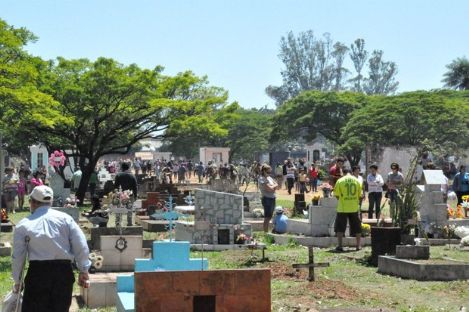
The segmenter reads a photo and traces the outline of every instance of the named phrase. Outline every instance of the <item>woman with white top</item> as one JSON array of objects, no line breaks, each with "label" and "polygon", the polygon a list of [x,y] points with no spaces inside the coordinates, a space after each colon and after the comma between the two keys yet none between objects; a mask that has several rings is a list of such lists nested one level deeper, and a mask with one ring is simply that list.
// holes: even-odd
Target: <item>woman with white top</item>
[{"label": "woman with white top", "polygon": [[371,219],[373,216],[373,211],[375,211],[376,219],[380,219],[380,208],[382,197],[384,181],[381,175],[377,172],[378,166],[374,164],[369,167],[371,173],[367,176],[368,194],[369,204],[368,215],[368,219]]}]

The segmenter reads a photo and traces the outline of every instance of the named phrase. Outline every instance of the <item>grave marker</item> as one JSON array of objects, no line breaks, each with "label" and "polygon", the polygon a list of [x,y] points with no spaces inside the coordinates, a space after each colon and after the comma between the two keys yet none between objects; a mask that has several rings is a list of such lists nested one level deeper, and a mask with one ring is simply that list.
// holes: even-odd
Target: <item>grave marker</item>
[{"label": "grave marker", "polygon": [[315,263],[314,260],[314,254],[313,247],[309,245],[308,250],[308,263],[304,264],[293,264],[292,267],[296,269],[302,269],[307,268],[309,271],[308,281],[315,281],[315,275],[314,268],[323,267],[329,267],[329,263]]}]

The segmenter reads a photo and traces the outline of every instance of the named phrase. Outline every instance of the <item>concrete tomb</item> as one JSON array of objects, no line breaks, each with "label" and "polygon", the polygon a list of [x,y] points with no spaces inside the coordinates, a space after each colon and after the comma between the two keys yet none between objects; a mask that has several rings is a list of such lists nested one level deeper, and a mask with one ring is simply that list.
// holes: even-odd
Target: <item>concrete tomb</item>
[{"label": "concrete tomb", "polygon": [[266,312],[271,311],[271,296],[270,269],[252,269],[250,270],[225,270],[203,271],[163,272],[136,272],[135,277],[135,295],[136,311],[170,312],[175,311],[204,311],[208,312],[223,311],[237,312],[246,311]]},{"label": "concrete tomb", "polygon": [[[183,271],[187,270],[194,271],[208,269],[208,260],[199,258],[189,259],[190,251],[190,242],[156,241],[153,244],[153,251],[151,259],[135,259],[135,272],[175,271]],[[135,301],[134,296],[135,288],[140,284],[134,280],[134,274],[128,275],[121,275],[117,277],[117,311],[121,312],[135,311]],[[164,283],[155,283],[157,284],[164,285]]]},{"label": "concrete tomb", "polygon": [[234,244],[237,236],[242,233],[251,236],[251,225],[243,223],[243,196],[234,194],[211,191],[210,190],[196,189],[195,194],[194,222],[176,221],[176,240],[186,240],[192,243],[202,244]]}]

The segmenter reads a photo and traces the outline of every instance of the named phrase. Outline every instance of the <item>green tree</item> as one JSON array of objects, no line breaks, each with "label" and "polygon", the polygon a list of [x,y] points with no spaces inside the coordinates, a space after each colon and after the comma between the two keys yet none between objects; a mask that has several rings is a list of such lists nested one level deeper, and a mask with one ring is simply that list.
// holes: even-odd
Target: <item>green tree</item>
[{"label": "green tree", "polygon": [[82,178],[78,191],[78,199],[83,199],[91,173],[101,156],[116,153],[127,153],[140,139],[163,137],[174,128],[196,131],[210,131],[210,133],[224,133],[224,129],[212,118],[213,111],[226,105],[227,93],[219,88],[209,87],[205,78],[200,78],[189,72],[181,73],[173,77],[163,75],[161,66],[152,70],[142,69],[135,65],[125,66],[112,59],[100,58],[93,62],[85,59],[69,60],[59,58],[57,62],[52,62],[44,75],[43,90],[51,94],[60,105],[56,111],[73,122],[56,124],[52,127],[29,125],[28,131],[52,149],[72,149],[83,172]]},{"label": "green tree", "polygon": [[356,74],[356,76],[349,80],[352,84],[351,90],[358,92],[363,92],[362,82],[364,79],[362,72],[363,68],[366,63],[368,57],[368,53],[365,49],[365,43],[364,39],[356,39],[351,45],[351,51],[349,54],[353,64]]},{"label": "green tree", "polygon": [[[322,134],[328,140],[338,145],[344,144],[343,129],[351,117],[353,112],[367,104],[367,96],[361,93],[356,93],[348,91],[344,92],[333,92],[307,91],[288,101],[277,110],[272,122],[273,126],[271,140],[275,142],[279,140],[304,138],[307,140],[314,139],[318,133]],[[352,164],[358,163],[361,153],[350,149],[344,153]]]},{"label": "green tree", "polygon": [[454,60],[446,66],[448,70],[444,75],[444,79],[441,81],[445,83],[444,87],[459,90],[469,90],[469,60],[465,57],[461,57],[463,58],[458,58]]},{"label": "green tree", "polygon": [[[283,82],[281,86],[267,86],[266,93],[275,101],[277,106],[282,105],[285,101],[294,97],[304,91],[312,90],[329,91],[351,90],[371,94],[390,94],[396,91],[398,84],[395,79],[397,72],[396,63],[383,60],[383,52],[379,50],[374,50],[368,59],[368,53],[365,49],[365,43],[363,39],[357,39],[349,48],[341,42],[333,42],[328,32],[321,37],[316,37],[312,30],[301,32],[296,36],[293,32],[289,32],[286,37],[282,37],[280,41],[280,50],[279,57],[285,67],[281,72]],[[352,79],[346,78],[352,72],[344,66],[346,54],[350,51],[349,56],[352,61],[356,74]],[[362,73],[367,60],[368,64],[369,76],[364,77]]]},{"label": "green tree", "polygon": [[445,150],[449,154],[469,146],[466,138],[469,134],[468,122],[466,117],[469,112],[469,93],[449,91],[419,91],[405,93],[395,96],[376,96],[370,97],[370,103],[355,111],[343,130],[341,138],[343,142],[341,149],[345,152],[350,151],[363,150],[366,145],[379,145],[412,146],[419,149],[431,147]]},{"label": "green tree", "polygon": [[[59,104],[51,96],[46,94],[38,89],[38,84],[40,84],[40,68],[46,64],[39,58],[33,57],[24,51],[24,46],[29,43],[33,43],[36,39],[34,35],[24,28],[16,28],[7,24],[4,20],[0,19],[0,130],[7,139],[14,140],[16,136],[15,131],[23,127],[24,123],[39,125],[53,126],[55,123],[60,122],[65,123],[69,121],[55,111]],[[9,145],[11,147],[16,146],[11,151],[16,151],[19,147],[11,141]],[[21,142],[24,144],[29,142],[28,137],[24,137]]]},{"label": "green tree", "polygon": [[271,129],[271,117],[274,111],[263,108],[261,109],[245,109],[241,108],[237,111],[239,115],[238,119],[231,123],[228,129],[228,135],[220,139],[220,142],[225,146],[230,147],[230,162],[243,160],[252,161],[255,157],[256,153],[265,152],[269,150],[269,141]]},{"label": "green tree", "polygon": [[384,61],[383,58],[383,51],[379,50],[374,50],[369,60],[369,76],[365,80],[364,91],[368,94],[393,94],[397,89],[399,83],[395,79],[397,72],[397,66],[394,62]]},{"label": "green tree", "polygon": [[261,109],[245,109],[238,106],[235,111],[233,106],[217,113],[217,121],[222,123],[227,132],[221,135],[214,134],[210,135],[199,132],[180,132],[173,138],[169,138],[163,147],[163,151],[169,151],[177,155],[191,159],[197,155],[201,146],[213,146],[230,147],[229,162],[254,159],[257,152],[266,152],[269,148],[269,140],[271,128],[270,119],[274,111],[263,108]]}]

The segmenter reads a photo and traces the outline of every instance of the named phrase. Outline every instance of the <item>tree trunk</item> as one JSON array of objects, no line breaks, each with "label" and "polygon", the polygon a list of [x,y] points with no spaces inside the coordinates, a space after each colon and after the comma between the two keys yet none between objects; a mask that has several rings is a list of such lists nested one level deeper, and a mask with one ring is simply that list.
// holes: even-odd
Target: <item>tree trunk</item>
[{"label": "tree trunk", "polygon": [[359,164],[361,157],[361,151],[359,152],[350,152],[345,155],[347,159],[350,163],[351,167],[356,166]]},{"label": "tree trunk", "polygon": [[77,198],[79,201],[79,205],[82,206],[84,202],[85,195],[87,190],[90,178],[92,173],[95,168],[97,162],[98,161],[93,158],[87,163],[89,164],[84,165],[84,160],[83,162],[83,166],[81,160],[85,158],[80,158],[80,167],[82,171],[82,178],[81,178],[77,193]]}]

